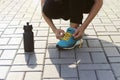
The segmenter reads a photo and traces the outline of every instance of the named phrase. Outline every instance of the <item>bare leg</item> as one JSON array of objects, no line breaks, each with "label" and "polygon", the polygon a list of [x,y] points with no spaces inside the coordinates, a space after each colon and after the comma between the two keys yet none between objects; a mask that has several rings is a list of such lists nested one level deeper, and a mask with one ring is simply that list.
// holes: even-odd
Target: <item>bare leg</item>
[{"label": "bare leg", "polygon": [[55,33],[56,29],[57,29],[54,24],[52,20],[53,19],[48,18],[44,13],[43,11],[42,14],[42,15],[47,23],[51,28],[54,33]]},{"label": "bare leg", "polygon": [[79,26],[80,25],[76,23],[72,23],[71,21],[70,26],[70,27],[74,28],[78,28]]}]

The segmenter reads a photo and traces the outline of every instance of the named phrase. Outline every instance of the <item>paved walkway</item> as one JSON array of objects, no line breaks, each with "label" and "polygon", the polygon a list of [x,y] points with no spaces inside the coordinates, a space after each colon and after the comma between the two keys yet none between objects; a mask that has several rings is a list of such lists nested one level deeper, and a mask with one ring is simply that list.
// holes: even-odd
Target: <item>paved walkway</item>
[{"label": "paved walkway", "polygon": [[[55,44],[58,40],[55,37],[55,36],[51,30],[42,18],[41,14],[40,1],[41,0],[0,0],[0,80],[120,80],[120,0],[104,0],[104,4],[100,12],[99,13],[86,30],[85,33],[86,35],[82,38],[84,39],[84,43],[82,48],[76,48],[72,50],[62,50],[60,51],[55,48]],[[33,26],[35,46],[35,54],[31,53],[26,54],[24,53],[23,44],[23,26],[27,23],[25,22],[30,22]],[[55,23],[58,28],[66,29],[66,27],[64,27],[69,25],[69,21],[58,20],[54,20]]]}]

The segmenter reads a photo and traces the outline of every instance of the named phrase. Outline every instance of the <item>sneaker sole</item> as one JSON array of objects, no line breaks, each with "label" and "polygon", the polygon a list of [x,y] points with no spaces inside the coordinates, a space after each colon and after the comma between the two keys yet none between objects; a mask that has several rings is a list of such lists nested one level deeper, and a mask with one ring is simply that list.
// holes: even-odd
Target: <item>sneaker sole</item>
[{"label": "sneaker sole", "polygon": [[78,40],[74,46],[69,48],[64,48],[57,45],[56,47],[59,49],[72,49],[78,46],[80,49],[82,47],[83,43],[83,39],[79,40]]}]

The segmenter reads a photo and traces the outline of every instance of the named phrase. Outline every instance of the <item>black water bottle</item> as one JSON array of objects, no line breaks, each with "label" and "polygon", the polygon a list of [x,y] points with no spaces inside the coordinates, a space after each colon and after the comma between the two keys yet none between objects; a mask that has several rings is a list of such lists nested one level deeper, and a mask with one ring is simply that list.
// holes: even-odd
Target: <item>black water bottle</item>
[{"label": "black water bottle", "polygon": [[24,27],[24,31],[23,35],[24,43],[24,51],[27,52],[34,52],[34,39],[32,29],[33,29],[32,25],[29,25],[28,21],[26,26],[25,24]]}]

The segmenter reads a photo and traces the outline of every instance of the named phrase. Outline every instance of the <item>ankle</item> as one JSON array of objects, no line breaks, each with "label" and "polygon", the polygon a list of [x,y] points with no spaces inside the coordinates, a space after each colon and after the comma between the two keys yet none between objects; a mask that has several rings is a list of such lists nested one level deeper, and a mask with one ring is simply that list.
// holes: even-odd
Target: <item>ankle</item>
[{"label": "ankle", "polygon": [[73,23],[71,21],[70,26],[70,27],[74,28],[78,28],[79,26],[79,24]]}]

